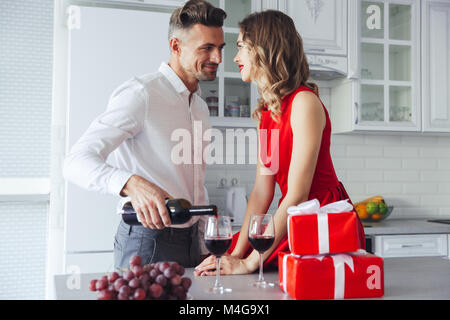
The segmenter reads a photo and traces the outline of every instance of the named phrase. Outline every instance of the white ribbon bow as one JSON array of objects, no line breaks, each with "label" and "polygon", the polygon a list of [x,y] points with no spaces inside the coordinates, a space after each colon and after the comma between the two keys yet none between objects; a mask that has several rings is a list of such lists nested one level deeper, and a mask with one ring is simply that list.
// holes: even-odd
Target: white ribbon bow
[{"label": "white ribbon bow", "polygon": [[330,255],[333,260],[335,275],[334,299],[343,299],[345,294],[345,265],[347,264],[350,268],[353,273],[354,271],[354,266],[353,259],[350,255],[346,254],[339,254],[335,255]]},{"label": "white ribbon bow", "polygon": [[288,223],[288,240],[290,251],[291,249],[291,243],[289,231],[289,226],[290,220],[292,216],[312,214],[317,214],[318,224],[318,234],[319,254],[324,254],[329,252],[329,239],[328,216],[329,213],[333,213],[348,212],[353,210],[353,206],[349,203],[347,199],[328,204],[320,208],[320,202],[316,199],[304,202],[296,206],[292,206],[288,208],[287,212],[289,215],[287,223]]},{"label": "white ribbon bow", "polygon": [[[349,266],[352,272],[354,272],[354,264],[352,256],[347,254],[335,254],[329,255],[333,260],[334,270],[335,274],[334,293],[334,299],[343,299],[345,294],[345,265]],[[297,257],[304,259],[309,259],[313,258],[322,261],[325,256],[323,255],[318,255],[298,256],[291,254],[285,254],[283,257],[283,291],[287,294],[287,260],[289,256]]]}]

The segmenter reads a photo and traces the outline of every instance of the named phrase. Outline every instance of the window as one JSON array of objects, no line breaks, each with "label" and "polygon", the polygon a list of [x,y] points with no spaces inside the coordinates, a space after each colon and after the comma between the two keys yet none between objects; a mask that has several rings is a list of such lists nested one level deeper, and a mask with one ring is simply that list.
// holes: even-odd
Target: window
[{"label": "window", "polygon": [[[14,197],[5,194],[5,189],[11,191],[10,186],[16,185],[15,180],[32,183],[48,179],[50,172],[52,93],[53,31],[53,0],[1,0],[0,5],[0,171],[0,280],[2,284],[0,299],[45,299],[45,271],[47,244],[48,199],[24,196]],[[31,189],[35,189],[34,185],[26,185]]]}]

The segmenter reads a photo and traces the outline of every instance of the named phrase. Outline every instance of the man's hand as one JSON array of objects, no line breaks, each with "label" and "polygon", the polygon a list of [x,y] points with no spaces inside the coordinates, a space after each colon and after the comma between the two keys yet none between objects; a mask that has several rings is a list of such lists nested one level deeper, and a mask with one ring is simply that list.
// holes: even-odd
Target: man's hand
[{"label": "man's hand", "polygon": [[133,175],[127,182],[121,192],[121,196],[130,196],[132,205],[138,216],[143,226],[152,229],[161,229],[170,226],[171,222],[169,214],[165,204],[165,198],[172,198],[168,193],[156,185],[137,175]]}]

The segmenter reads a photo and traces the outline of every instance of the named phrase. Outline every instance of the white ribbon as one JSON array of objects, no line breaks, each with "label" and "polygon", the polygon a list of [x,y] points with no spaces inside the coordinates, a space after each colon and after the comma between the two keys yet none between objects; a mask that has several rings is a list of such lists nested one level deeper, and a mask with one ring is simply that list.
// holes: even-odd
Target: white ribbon
[{"label": "white ribbon", "polygon": [[291,239],[290,235],[289,228],[290,221],[293,216],[313,214],[317,214],[318,228],[318,236],[319,254],[329,253],[329,237],[328,214],[335,213],[348,212],[353,210],[353,206],[349,203],[347,199],[328,204],[320,208],[320,202],[316,199],[304,202],[296,206],[292,206],[288,208],[287,212],[289,215],[287,222],[288,224],[288,240],[290,251],[291,249]]},{"label": "white ribbon", "polygon": [[334,299],[343,299],[345,292],[345,265],[347,264],[354,273],[354,265],[352,256],[345,254],[338,254],[336,255],[330,255],[333,260],[335,275]]},{"label": "white ribbon", "polygon": [[[334,299],[343,299],[345,294],[345,265],[347,264],[354,273],[354,264],[352,256],[347,254],[335,254],[329,255],[333,260],[334,270],[335,274],[334,295]],[[283,264],[282,268],[283,276],[283,281],[282,283],[284,292],[287,293],[287,260],[289,256],[305,259],[309,259],[313,258],[322,261],[325,255],[316,255],[300,256],[292,254],[285,254],[283,257]]]},{"label": "white ribbon", "polygon": [[295,256],[291,254],[285,254],[283,257],[283,266],[282,264],[283,280],[282,282],[283,286],[283,290],[285,293],[289,293],[287,291],[287,258],[290,256]]}]

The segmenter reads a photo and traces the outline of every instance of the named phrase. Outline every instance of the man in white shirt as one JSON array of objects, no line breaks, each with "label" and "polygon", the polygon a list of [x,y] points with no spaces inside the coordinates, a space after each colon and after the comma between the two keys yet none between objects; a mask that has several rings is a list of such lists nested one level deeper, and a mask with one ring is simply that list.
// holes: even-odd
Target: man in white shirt
[{"label": "man in white shirt", "polygon": [[[117,88],[111,95],[106,112],[97,117],[71,150],[65,161],[64,176],[73,183],[90,190],[114,194],[122,197],[118,205],[119,210],[126,201],[130,200],[143,226],[130,226],[121,221],[115,238],[114,249],[115,268],[128,268],[130,258],[137,254],[141,256],[144,264],[159,261],[176,261],[187,267],[196,266],[201,260],[201,255],[208,254],[202,239],[204,229],[201,218],[193,217],[184,225],[172,225],[165,203],[165,198],[184,198],[194,204],[208,204],[207,193],[204,185],[205,161],[194,161],[192,153],[202,154],[207,142],[203,141],[203,132],[210,128],[208,107],[199,95],[199,80],[215,80],[218,66],[222,60],[222,51],[224,44],[223,22],[227,13],[203,0],[192,0],[172,13],[169,26],[169,41],[171,52],[169,63],[162,63],[158,72],[133,78]],[[192,154],[186,163],[174,162],[174,151],[179,143],[176,135],[181,132],[186,134],[191,146],[186,151]],[[114,151],[116,167],[106,164],[106,158]]]}]

